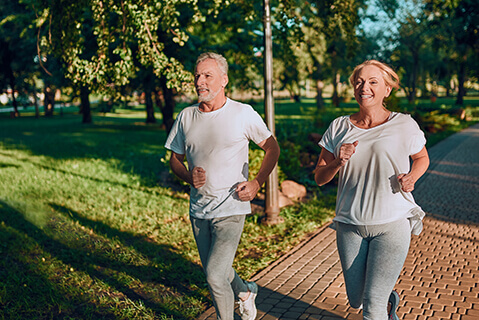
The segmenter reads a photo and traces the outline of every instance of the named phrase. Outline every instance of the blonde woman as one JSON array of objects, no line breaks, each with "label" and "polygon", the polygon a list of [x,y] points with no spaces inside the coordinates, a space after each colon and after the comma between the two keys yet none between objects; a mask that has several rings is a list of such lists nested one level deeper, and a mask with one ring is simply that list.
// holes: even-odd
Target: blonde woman
[{"label": "blonde woman", "polygon": [[351,115],[339,117],[332,122],[319,144],[322,148],[315,172],[315,181],[320,186],[329,182],[339,172],[339,180],[334,227],[337,232],[337,245],[343,271],[347,293],[351,306],[355,308],[363,308],[363,319],[372,320],[399,319],[396,313],[396,309],[399,303],[399,296],[394,287],[404,264],[409,249],[411,233],[418,234],[422,228],[423,211],[415,202],[411,193],[417,180],[425,173],[429,164],[429,158],[425,146],[426,140],[418,125],[409,115],[388,111],[383,100],[390,95],[392,90],[400,88],[398,76],[388,65],[375,60],[369,60],[357,66],[350,77],[350,81],[354,88],[354,95],[359,107],[359,112]]}]

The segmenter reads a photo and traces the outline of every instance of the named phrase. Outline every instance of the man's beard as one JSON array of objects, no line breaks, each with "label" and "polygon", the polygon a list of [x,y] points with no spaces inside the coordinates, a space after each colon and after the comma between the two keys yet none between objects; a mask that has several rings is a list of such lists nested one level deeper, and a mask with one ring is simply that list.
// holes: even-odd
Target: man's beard
[{"label": "man's beard", "polygon": [[221,89],[221,86],[216,92],[212,92],[208,90],[206,94],[205,93],[201,95],[199,93],[198,96],[198,101],[201,102],[209,102],[216,98],[216,96],[220,93]]}]

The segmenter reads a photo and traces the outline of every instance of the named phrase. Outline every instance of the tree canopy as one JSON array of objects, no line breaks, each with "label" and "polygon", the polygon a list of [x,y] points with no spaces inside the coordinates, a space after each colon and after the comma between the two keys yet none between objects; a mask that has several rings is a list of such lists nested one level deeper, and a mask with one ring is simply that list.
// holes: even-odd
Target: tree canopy
[{"label": "tree canopy", "polygon": [[[0,54],[2,59],[0,82],[3,88],[24,91],[31,90],[35,79],[40,79],[51,92],[54,88],[70,87],[77,96],[88,97],[89,92],[97,92],[114,100],[133,90],[147,92],[147,122],[154,122],[154,101],[162,111],[165,124],[171,123],[176,94],[191,90],[192,72],[197,54],[206,51],[214,51],[224,54],[230,65],[230,90],[261,90],[263,66],[263,44],[262,1],[228,0],[19,0],[1,2]],[[458,99],[465,94],[464,84],[466,79],[477,76],[478,32],[478,2],[473,0],[370,0],[284,1],[272,0],[271,4],[273,21],[274,73],[277,88],[289,90],[292,97],[299,97],[305,81],[312,80],[316,86],[318,107],[322,105],[322,91],[326,83],[333,84],[335,95],[339,95],[338,86],[346,77],[354,65],[366,59],[377,58],[402,68],[404,88],[412,100],[416,95],[417,82],[428,78],[446,85],[454,76],[458,81]],[[389,21],[376,35],[364,31],[364,22],[374,23],[381,11]],[[438,54],[434,55],[428,48],[434,48]],[[410,1],[415,1],[415,6],[407,6]]]}]

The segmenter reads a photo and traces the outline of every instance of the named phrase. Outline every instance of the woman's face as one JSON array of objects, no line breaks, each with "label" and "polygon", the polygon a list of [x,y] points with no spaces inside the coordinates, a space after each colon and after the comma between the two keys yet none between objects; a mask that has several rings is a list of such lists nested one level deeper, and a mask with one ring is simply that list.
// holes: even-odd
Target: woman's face
[{"label": "woman's face", "polygon": [[382,73],[380,69],[373,65],[366,65],[358,72],[354,87],[354,96],[360,107],[370,108],[368,107],[382,107],[384,98],[388,97],[391,91],[391,87],[386,84]]}]

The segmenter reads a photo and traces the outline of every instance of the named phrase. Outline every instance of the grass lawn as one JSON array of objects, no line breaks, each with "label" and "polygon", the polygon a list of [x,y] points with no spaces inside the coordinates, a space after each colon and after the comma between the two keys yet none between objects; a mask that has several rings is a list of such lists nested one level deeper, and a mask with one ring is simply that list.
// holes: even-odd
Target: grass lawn
[{"label": "grass lawn", "polygon": [[[158,125],[144,125],[144,111],[124,110],[111,114],[94,114],[93,124],[83,126],[80,115],[72,113],[37,119],[28,115],[13,119],[0,117],[0,319],[194,319],[211,305],[209,295],[190,228],[188,213],[188,195],[185,188],[172,177],[165,161],[166,151],[163,146],[167,133]],[[304,100],[301,104],[284,101],[276,103],[277,135],[283,150],[280,166],[282,177],[299,181],[307,185],[311,195],[310,200],[282,210],[283,224],[269,227],[259,224],[260,213],[248,216],[235,264],[240,275],[249,278],[296,245],[309,234],[332,218],[334,209],[334,188],[313,187],[310,163],[315,159],[310,157],[321,150],[311,142],[307,142],[306,135],[312,131],[322,132],[331,119],[340,114],[355,112],[354,104],[337,109],[328,108],[328,112],[318,117],[312,100]],[[298,157],[305,150],[310,150],[308,160]],[[471,123],[460,122],[451,132]]]}]

